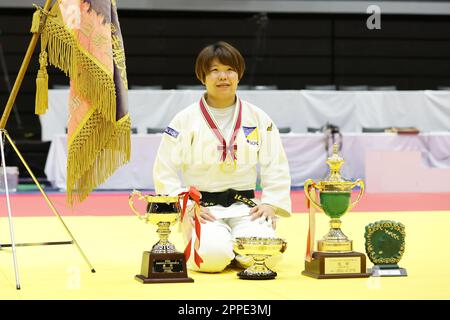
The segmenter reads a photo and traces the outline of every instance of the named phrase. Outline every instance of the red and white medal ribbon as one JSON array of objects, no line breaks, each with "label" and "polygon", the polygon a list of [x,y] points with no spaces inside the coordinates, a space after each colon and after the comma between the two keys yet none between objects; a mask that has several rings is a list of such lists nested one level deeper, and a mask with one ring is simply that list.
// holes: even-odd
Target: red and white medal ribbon
[{"label": "red and white medal ribbon", "polygon": [[216,148],[221,152],[221,159],[222,163],[225,163],[228,153],[230,154],[230,158],[235,164],[237,159],[236,155],[237,147],[235,142],[239,129],[241,125],[242,115],[242,103],[238,97],[238,113],[233,129],[233,133],[228,144],[216,124],[203,102],[203,99],[200,99],[200,108],[203,116],[209,127],[219,141],[220,145]]},{"label": "red and white medal ribbon", "polygon": [[[201,193],[194,187],[190,187],[189,192],[184,192],[179,194],[179,198],[181,198],[183,202],[182,205],[181,220],[182,222],[185,215],[187,203],[189,198],[190,198],[195,202],[194,207],[194,217],[195,231],[194,254],[194,260],[197,266],[200,267],[200,265],[203,261],[198,252],[200,246],[201,230],[201,225],[199,219],[200,203]],[[192,233],[191,237],[184,251],[184,254],[186,258],[186,261],[188,261],[190,257],[192,244]]]},{"label": "red and white medal ribbon", "polygon": [[[305,260],[309,262],[313,261],[312,260],[312,254],[314,250],[315,232],[315,217],[316,209],[313,204],[308,200],[310,199],[306,199],[307,203],[307,207],[309,210],[309,226],[307,242],[306,249]],[[316,201],[316,191],[314,187],[314,185],[311,185],[308,190],[305,191],[309,193],[310,197],[313,201]]]}]

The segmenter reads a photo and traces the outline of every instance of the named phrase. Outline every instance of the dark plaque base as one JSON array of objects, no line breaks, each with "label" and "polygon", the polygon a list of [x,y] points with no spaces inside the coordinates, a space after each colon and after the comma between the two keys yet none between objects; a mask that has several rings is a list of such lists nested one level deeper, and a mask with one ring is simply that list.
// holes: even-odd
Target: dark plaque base
[{"label": "dark plaque base", "polygon": [[193,278],[188,278],[185,258],[184,254],[179,252],[171,253],[153,253],[149,251],[144,251],[143,256],[141,270],[141,274],[135,276],[135,279],[140,282],[145,284],[150,283],[166,283],[189,282],[194,282]]},{"label": "dark plaque base", "polygon": [[367,271],[374,277],[392,277],[403,276],[407,276],[407,272],[405,268],[401,268],[396,264],[388,264],[384,265],[376,265],[372,267],[374,268],[369,268]]},{"label": "dark plaque base", "polygon": [[305,269],[302,273],[303,275],[319,279],[355,278],[364,278],[369,277],[372,275],[366,272],[366,256],[362,253],[357,252],[339,253],[318,252],[314,252],[312,258],[312,262],[305,261]]}]

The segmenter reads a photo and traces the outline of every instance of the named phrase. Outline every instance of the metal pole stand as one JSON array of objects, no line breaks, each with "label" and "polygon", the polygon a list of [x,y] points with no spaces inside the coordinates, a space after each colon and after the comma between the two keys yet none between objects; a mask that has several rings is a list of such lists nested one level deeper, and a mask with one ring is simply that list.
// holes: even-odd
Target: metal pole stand
[{"label": "metal pole stand", "polygon": [[[21,246],[59,245],[74,244],[85,261],[88,265],[92,273],[95,273],[95,270],[80,247],[53,204],[44,191],[30,168],[5,129],[0,129],[0,138],[1,160],[6,197],[10,232],[11,242],[10,244],[0,244],[0,251],[2,247],[11,247],[13,252],[13,257],[16,280],[16,287],[19,291],[20,285],[16,254],[16,247]],[[71,241],[46,242],[36,243],[29,243],[15,244],[12,217],[10,204],[10,200],[7,177],[5,157],[4,147],[6,139],[8,141],[27,170],[36,185],[42,194],[51,210],[59,220],[71,239]]]},{"label": "metal pole stand", "polygon": [[[9,190],[7,178],[6,165],[5,161],[4,142],[3,133],[4,135],[3,129],[0,133],[0,137],[1,159],[1,163],[3,171],[4,184],[6,196],[7,209],[8,213],[9,226],[10,234],[11,244],[13,255],[13,261],[15,273],[16,285],[16,289],[20,291],[20,282],[17,263],[16,252],[16,247],[14,237],[14,230],[13,226],[11,210],[9,194]],[[7,245],[1,245],[0,250],[3,246]]]}]

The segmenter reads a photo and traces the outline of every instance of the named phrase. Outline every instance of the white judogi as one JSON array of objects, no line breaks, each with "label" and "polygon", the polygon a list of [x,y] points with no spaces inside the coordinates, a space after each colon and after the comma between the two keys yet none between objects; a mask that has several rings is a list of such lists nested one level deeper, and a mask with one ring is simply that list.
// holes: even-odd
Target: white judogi
[{"label": "white judogi", "polygon": [[[287,217],[291,211],[289,167],[277,127],[265,112],[247,102],[242,101],[242,121],[236,139],[236,165],[223,168],[221,160],[222,151],[218,150],[219,142],[201,113],[199,102],[194,103],[176,115],[165,131],[154,163],[153,176],[157,194],[177,195],[193,185],[200,191],[219,192],[229,189],[244,190],[255,190],[257,179],[257,167],[259,166],[262,191],[261,201],[251,199],[257,203],[266,203],[275,207],[277,215]],[[222,271],[234,257],[232,242],[234,237],[245,236],[274,237],[275,233],[270,223],[263,221],[249,221],[250,208],[246,205],[238,202],[226,208],[219,205],[208,207],[217,220],[202,225],[202,234],[199,252],[205,262],[201,266],[201,271]],[[235,124],[238,113],[240,100],[238,97],[231,125]],[[228,144],[233,130],[223,129],[224,137]],[[210,112],[213,118],[215,112]],[[202,98],[206,107],[206,101]]]}]

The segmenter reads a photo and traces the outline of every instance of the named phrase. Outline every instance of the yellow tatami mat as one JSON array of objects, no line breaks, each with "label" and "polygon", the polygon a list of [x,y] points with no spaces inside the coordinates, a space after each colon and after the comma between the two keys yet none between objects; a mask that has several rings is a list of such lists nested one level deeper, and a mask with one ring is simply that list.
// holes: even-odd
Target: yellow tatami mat
[{"label": "yellow tatami mat", "polygon": [[[74,245],[30,247],[17,247],[19,273],[22,289],[16,291],[12,252],[10,248],[0,249],[0,299],[161,299],[166,300],[201,299],[268,299],[272,300],[285,299],[450,299],[450,239],[448,235],[450,224],[450,211],[429,212],[390,212],[380,213],[350,212],[343,217],[342,231],[354,242],[354,250],[364,252],[364,227],[369,223],[384,219],[402,222],[406,227],[406,251],[399,265],[407,269],[408,277],[318,280],[302,276],[308,221],[307,214],[297,214],[278,222],[278,234],[287,241],[288,247],[277,269],[278,275],[275,280],[261,281],[239,280],[236,275],[237,270],[231,269],[219,274],[206,274],[189,272],[189,276],[195,279],[195,283],[159,284],[142,284],[133,279],[139,273],[143,250],[150,250],[157,239],[155,226],[145,224],[132,216],[97,217],[89,216],[63,218],[97,272],[92,274]],[[57,217],[34,217],[30,218],[13,218],[16,243],[70,240]],[[0,243],[10,243],[8,221],[4,216],[0,220]],[[328,218],[320,213],[317,217],[317,236],[322,237],[328,230]],[[172,229],[171,239],[180,252],[183,248],[180,235],[175,225]],[[372,265],[368,259],[368,266]]]}]

